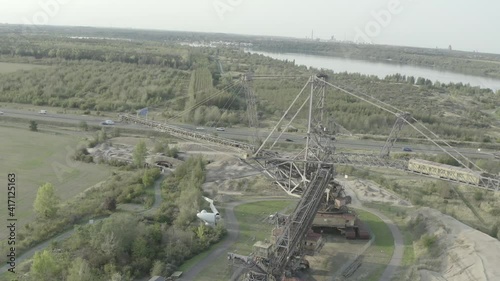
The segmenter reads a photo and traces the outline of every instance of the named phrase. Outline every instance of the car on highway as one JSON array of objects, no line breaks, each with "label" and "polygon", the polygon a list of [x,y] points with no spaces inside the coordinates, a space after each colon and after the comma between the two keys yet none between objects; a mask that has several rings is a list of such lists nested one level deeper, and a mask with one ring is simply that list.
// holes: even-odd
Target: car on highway
[{"label": "car on highway", "polygon": [[4,112],[0,111],[0,115],[4,115]]},{"label": "car on highway", "polygon": [[196,127],[196,130],[204,130],[204,127]]},{"label": "car on highway", "polygon": [[215,131],[225,131],[225,128],[221,127],[219,127],[215,129],[217,130]]},{"label": "car on highway", "polygon": [[106,120],[102,122],[101,121],[101,125],[113,125],[116,123],[114,121],[110,120]]},{"label": "car on highway", "polygon": [[288,142],[293,142],[293,140],[288,138],[286,138],[285,141]]},{"label": "car on highway", "polygon": [[40,109],[39,114],[47,114],[47,110],[41,110]]},{"label": "car on highway", "polygon": [[403,149],[402,150],[406,152],[412,152],[412,149],[408,147],[403,147]]}]

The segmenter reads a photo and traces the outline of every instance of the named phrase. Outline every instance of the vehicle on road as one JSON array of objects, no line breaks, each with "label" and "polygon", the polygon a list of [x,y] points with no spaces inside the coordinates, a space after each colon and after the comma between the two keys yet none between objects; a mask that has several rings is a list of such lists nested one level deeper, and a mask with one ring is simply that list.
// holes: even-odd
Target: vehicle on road
[{"label": "vehicle on road", "polygon": [[412,152],[412,149],[408,147],[403,147],[403,149],[402,150],[406,152]]},{"label": "vehicle on road", "polygon": [[215,129],[217,130],[215,131],[225,131],[225,128],[221,127],[219,127]]},{"label": "vehicle on road", "polygon": [[113,125],[116,123],[114,121],[110,120],[106,120],[102,122],[101,121],[101,125]]},{"label": "vehicle on road", "polygon": [[204,127],[196,127],[196,130],[204,130]]},{"label": "vehicle on road", "polygon": [[1,111],[0,110],[0,115],[3,115],[5,113]]},{"label": "vehicle on road", "polygon": [[41,110],[40,109],[39,114],[47,114],[47,110]]},{"label": "vehicle on road", "polygon": [[285,141],[288,142],[293,142],[293,140],[288,138],[286,138]]}]

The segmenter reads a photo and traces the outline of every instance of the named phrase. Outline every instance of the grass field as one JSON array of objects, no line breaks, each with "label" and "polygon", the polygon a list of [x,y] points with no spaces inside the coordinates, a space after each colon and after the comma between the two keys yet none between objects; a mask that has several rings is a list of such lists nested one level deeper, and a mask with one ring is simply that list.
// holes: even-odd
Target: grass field
[{"label": "grass field", "polygon": [[[373,281],[379,280],[382,274],[392,257],[394,249],[394,239],[387,225],[379,218],[375,215],[361,210],[355,210],[361,220],[368,224],[372,232],[375,236],[375,240],[370,248],[364,253],[363,266],[367,265],[371,268],[367,271],[371,271],[370,275],[364,276],[362,280]],[[366,275],[367,270],[363,269]]]},{"label": "grass field", "polygon": [[[286,201],[262,201],[264,202],[251,203],[239,206],[234,210],[240,226],[240,234],[237,242],[232,246],[230,251],[247,256],[252,251],[252,246],[255,242],[260,240],[269,239],[272,226],[262,221],[270,214],[296,204],[294,202]],[[375,234],[376,238],[373,244],[367,251],[365,261],[373,265],[369,268],[372,273],[366,280],[378,280],[386,267],[392,255],[394,248],[394,241],[389,229],[378,217],[370,213],[361,211],[357,211],[360,216],[370,227]],[[228,280],[232,270],[228,263],[226,256],[224,255],[216,260],[195,279],[197,281]],[[198,261],[209,253],[203,253],[194,259]],[[185,270],[196,263],[191,262],[186,266],[181,267]]]},{"label": "grass field", "polygon": [[412,234],[408,229],[406,220],[408,214],[415,210],[413,208],[403,207],[386,205],[378,203],[364,203],[365,206],[379,211],[391,219],[398,227],[403,235],[405,248],[403,257],[402,266],[407,266],[413,264],[415,260],[415,256],[413,248],[413,238]]},{"label": "grass field", "polygon": [[[230,251],[244,255],[251,254],[253,244],[257,241],[261,240],[270,239],[271,230],[273,226],[263,222],[269,215],[281,210],[288,209],[289,206],[295,206],[295,201],[263,201],[259,202],[241,205],[235,208],[235,214],[240,227],[240,234],[236,243],[231,247]],[[228,266],[227,255],[222,255],[217,259],[212,264],[199,274],[195,280],[200,281],[211,281],[228,280],[232,269]],[[199,256],[205,256],[209,253],[203,253]],[[181,268],[185,269],[188,268],[184,266]],[[214,250],[213,246],[210,250]]]},{"label": "grass field", "polygon": [[22,70],[30,70],[40,68],[46,68],[47,66],[34,65],[30,64],[9,63],[4,62],[0,62],[0,74],[4,73],[8,73],[17,71]]},{"label": "grass field", "polygon": [[[2,171],[0,178],[6,186],[8,173],[16,173],[16,216],[18,220],[17,227],[19,228],[34,219],[33,204],[38,187],[46,182],[52,183],[56,189],[57,195],[64,201],[73,197],[86,189],[107,178],[110,174],[111,169],[106,166],[76,162],[71,159],[74,150],[81,138],[74,135],[57,134],[46,132],[32,132],[27,129],[0,126],[0,171]],[[0,211],[0,221],[6,222],[7,218],[7,209]],[[7,192],[5,188],[0,193],[1,202],[7,202]],[[7,229],[3,227],[0,231],[0,241],[4,240],[7,234]]]}]

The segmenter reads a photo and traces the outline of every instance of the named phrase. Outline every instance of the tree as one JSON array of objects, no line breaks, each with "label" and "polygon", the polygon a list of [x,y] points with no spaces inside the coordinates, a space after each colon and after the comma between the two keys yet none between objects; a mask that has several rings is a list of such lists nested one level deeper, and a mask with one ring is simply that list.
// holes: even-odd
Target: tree
[{"label": "tree", "polygon": [[102,205],[102,209],[110,211],[115,211],[117,206],[116,198],[114,197],[106,197],[106,198]]},{"label": "tree", "polygon": [[102,128],[99,132],[97,137],[98,143],[102,143],[106,141],[108,138],[105,128]]},{"label": "tree", "polygon": [[133,153],[133,159],[134,163],[137,167],[141,167],[143,166],[145,162],[145,158],[147,153],[147,150],[146,145],[144,141],[140,141],[136,146]]},{"label": "tree", "polygon": [[32,265],[30,271],[30,275],[32,278],[32,280],[43,281],[62,280],[60,274],[60,270],[57,262],[53,254],[49,251],[45,250],[42,252],[37,252],[34,257]]},{"label": "tree", "polygon": [[115,137],[120,137],[121,133],[121,132],[120,128],[116,127],[114,127],[112,131],[112,136]]},{"label": "tree", "polygon": [[494,237],[495,238],[500,239],[500,222],[496,222],[498,223],[494,224],[491,230],[491,232],[490,236]]},{"label": "tree", "polygon": [[157,260],[154,263],[150,273],[151,277],[156,276],[163,276],[165,275],[166,267],[165,263],[161,261]]},{"label": "tree", "polygon": [[174,146],[175,147],[170,148],[168,151],[167,155],[168,157],[177,158],[179,153],[179,149],[178,148]]},{"label": "tree", "polygon": [[146,188],[151,186],[154,184],[155,180],[159,178],[160,174],[160,170],[157,168],[152,168],[150,169],[146,169],[143,174],[142,181],[143,184]]},{"label": "tree", "polygon": [[87,261],[79,257],[78,258],[74,260],[71,264],[71,266],[68,272],[67,281],[91,281],[95,280],[95,279],[90,269],[90,267]]},{"label": "tree", "polygon": [[117,272],[113,274],[111,278],[111,281],[121,281],[125,280],[121,274],[122,273],[119,273]]},{"label": "tree", "polygon": [[57,212],[58,208],[59,200],[58,196],[55,194],[55,190],[52,184],[47,183],[39,187],[36,198],[34,202],[34,209],[37,215],[42,218],[51,218],[55,216]]},{"label": "tree", "polygon": [[163,153],[167,155],[168,155],[169,149],[169,145],[167,140],[159,140],[155,142],[153,150],[154,153]]},{"label": "tree", "polygon": [[81,122],[80,120],[79,127],[82,131],[88,131],[88,126],[87,122],[82,120]]},{"label": "tree", "polygon": [[37,122],[32,120],[31,122],[30,120],[30,125],[29,127],[31,131],[37,132],[38,130],[38,126]]},{"label": "tree", "polygon": [[418,76],[416,83],[418,85],[425,85],[425,80],[426,82],[425,78],[419,77]]}]

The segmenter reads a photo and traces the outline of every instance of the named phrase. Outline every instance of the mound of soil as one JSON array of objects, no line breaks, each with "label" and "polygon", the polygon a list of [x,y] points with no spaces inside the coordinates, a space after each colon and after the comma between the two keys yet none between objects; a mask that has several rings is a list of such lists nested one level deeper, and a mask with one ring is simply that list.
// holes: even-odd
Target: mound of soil
[{"label": "mound of soil", "polygon": [[418,218],[426,222],[426,229],[429,234],[434,235],[438,238],[438,242],[442,249],[438,258],[442,262],[441,271],[419,270],[421,280],[426,281],[439,281],[443,280],[454,281],[467,281],[471,280],[480,281],[493,281],[500,280],[500,241],[487,235],[464,224],[455,219],[436,210],[428,208],[421,208],[412,215],[413,219]]}]

